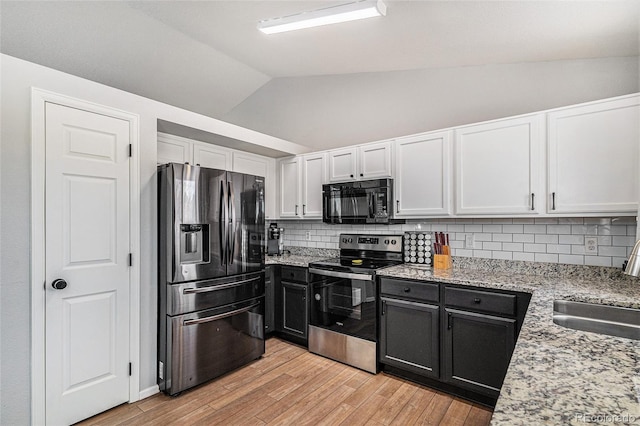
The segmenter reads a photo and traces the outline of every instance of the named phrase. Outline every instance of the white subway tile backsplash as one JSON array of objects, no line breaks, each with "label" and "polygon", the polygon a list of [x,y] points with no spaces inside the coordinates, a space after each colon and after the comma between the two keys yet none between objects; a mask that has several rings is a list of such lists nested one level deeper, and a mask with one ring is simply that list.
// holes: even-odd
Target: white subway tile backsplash
[{"label": "white subway tile backsplash", "polygon": [[534,256],[534,261],[539,262],[559,263],[558,262],[558,254],[539,253],[535,253]]},{"label": "white subway tile backsplash", "polygon": [[[429,232],[449,232],[453,256],[487,258],[618,267],[626,260],[636,240],[636,224],[634,216],[624,218],[526,218],[432,219],[411,220],[404,224],[387,226],[383,225],[328,225],[318,221],[280,221],[278,225],[284,228],[285,246],[292,246],[339,249],[339,234],[344,233],[391,233],[412,232],[418,230]],[[585,236],[598,236],[598,253],[585,253]],[[466,247],[465,236],[472,234],[475,242],[472,248]],[[311,240],[306,240],[306,232],[310,232]]]},{"label": "white subway tile backsplash", "polygon": [[531,234],[544,234],[548,231],[546,229],[547,225],[535,224],[537,225],[524,225],[524,233]]},{"label": "white subway tile backsplash", "polygon": [[535,238],[533,234],[513,234],[513,242],[528,243],[533,243]]},{"label": "white subway tile backsplash", "polygon": [[536,234],[535,237],[535,243],[556,244],[558,243],[558,235],[548,234]]}]

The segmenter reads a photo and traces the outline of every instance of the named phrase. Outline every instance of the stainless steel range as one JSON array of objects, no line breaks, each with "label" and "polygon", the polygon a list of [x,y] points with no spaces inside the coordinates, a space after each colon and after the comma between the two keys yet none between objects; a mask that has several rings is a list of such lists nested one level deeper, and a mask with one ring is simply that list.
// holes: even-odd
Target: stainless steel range
[{"label": "stainless steel range", "polygon": [[402,263],[402,235],[340,234],[340,257],[311,263],[309,267],[312,281],[309,335],[309,351],[316,353],[373,373],[377,373],[377,305],[376,270]]}]

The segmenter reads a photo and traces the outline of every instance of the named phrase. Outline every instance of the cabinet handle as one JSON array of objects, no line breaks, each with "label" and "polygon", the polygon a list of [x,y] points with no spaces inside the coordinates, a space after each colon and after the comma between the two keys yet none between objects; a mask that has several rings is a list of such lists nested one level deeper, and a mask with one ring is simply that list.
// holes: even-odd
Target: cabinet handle
[{"label": "cabinet handle", "polygon": [[306,215],[306,206],[304,203],[302,206],[302,212],[303,216]]},{"label": "cabinet handle", "polygon": [[534,211],[535,209],[535,194],[533,193],[531,193],[531,210]]},{"label": "cabinet handle", "polygon": [[295,205],[295,214],[297,217],[298,213],[298,205]]},{"label": "cabinet handle", "polygon": [[382,310],[381,315],[383,316],[385,315],[385,311],[386,303],[385,301],[382,301]]},{"label": "cabinet handle", "polygon": [[399,213],[399,200],[396,200],[396,213]]},{"label": "cabinet handle", "polygon": [[552,192],[552,210],[555,210],[556,208],[555,203],[556,193],[554,192]]},{"label": "cabinet handle", "polygon": [[451,321],[452,315],[451,313],[447,313],[447,329],[451,330],[450,329],[452,328],[452,324]]},{"label": "cabinet handle", "polygon": [[408,287],[406,287],[402,290],[406,293],[409,293],[411,289]]},{"label": "cabinet handle", "polygon": [[479,304],[481,303],[481,299],[479,298],[474,298],[474,303]]}]

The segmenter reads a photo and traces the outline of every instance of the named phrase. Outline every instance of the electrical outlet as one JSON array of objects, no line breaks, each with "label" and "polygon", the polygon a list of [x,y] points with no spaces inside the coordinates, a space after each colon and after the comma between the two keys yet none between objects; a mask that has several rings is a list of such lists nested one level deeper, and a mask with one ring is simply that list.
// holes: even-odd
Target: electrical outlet
[{"label": "electrical outlet", "polygon": [[598,240],[596,236],[586,236],[585,239],[585,253],[588,254],[597,254],[598,252]]},{"label": "electrical outlet", "polygon": [[468,249],[473,249],[474,247],[474,234],[465,234],[465,248]]},{"label": "electrical outlet", "polygon": [[306,231],[305,234],[305,239],[308,241],[312,240],[311,239],[311,233],[310,231]]}]

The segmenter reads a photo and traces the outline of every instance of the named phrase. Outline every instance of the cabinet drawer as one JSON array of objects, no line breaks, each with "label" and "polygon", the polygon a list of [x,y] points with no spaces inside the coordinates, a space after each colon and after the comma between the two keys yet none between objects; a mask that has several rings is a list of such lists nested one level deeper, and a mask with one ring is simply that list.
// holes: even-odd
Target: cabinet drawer
[{"label": "cabinet drawer", "polygon": [[281,279],[283,280],[300,282],[307,283],[307,268],[286,266],[281,266]]},{"label": "cabinet drawer", "polygon": [[425,301],[438,302],[439,300],[439,285],[435,283],[411,281],[406,280],[381,278],[381,294],[393,295],[398,296]]},{"label": "cabinet drawer", "polygon": [[516,295],[497,293],[485,291],[472,290],[452,287],[445,287],[445,291],[444,296],[446,305],[456,307],[472,310],[512,316],[516,315]]}]

